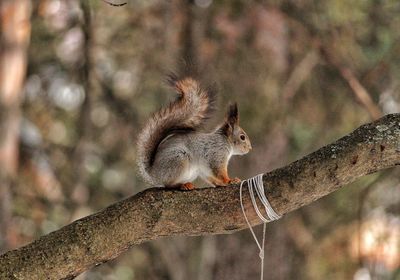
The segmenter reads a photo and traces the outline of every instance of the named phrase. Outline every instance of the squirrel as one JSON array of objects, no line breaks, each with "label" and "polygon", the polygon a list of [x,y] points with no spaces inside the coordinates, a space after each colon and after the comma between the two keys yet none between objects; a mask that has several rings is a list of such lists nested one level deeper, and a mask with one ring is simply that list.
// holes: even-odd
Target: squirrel
[{"label": "squirrel", "polygon": [[171,75],[168,80],[169,84],[177,91],[178,95],[177,99],[158,111],[152,116],[138,135],[137,148],[137,161],[140,173],[145,181],[153,185],[162,185],[183,190],[191,190],[195,188],[192,182],[198,177],[215,186],[225,186],[232,183],[238,183],[242,180],[238,178],[231,179],[227,172],[228,163],[232,155],[243,155],[248,153],[252,148],[250,140],[246,133],[239,125],[239,117],[237,103],[230,104],[224,122],[217,127],[211,132],[204,132],[200,130],[213,111],[213,107],[216,97],[215,91],[208,89],[203,89],[198,81],[191,77],[179,79],[175,75]]}]

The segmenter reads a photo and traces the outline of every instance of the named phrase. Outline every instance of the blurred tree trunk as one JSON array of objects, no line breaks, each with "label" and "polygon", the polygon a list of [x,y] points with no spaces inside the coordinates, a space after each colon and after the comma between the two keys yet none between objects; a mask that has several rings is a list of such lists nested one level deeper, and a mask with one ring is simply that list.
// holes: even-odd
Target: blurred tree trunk
[{"label": "blurred tree trunk", "polygon": [[[91,49],[93,38],[91,15],[91,9],[90,2],[84,0],[80,0],[80,6],[83,16],[81,27],[84,35],[83,46],[83,54],[84,62],[78,67],[80,83],[83,85],[84,93],[84,100],[82,105],[80,111],[76,126],[77,128],[77,141],[73,157],[75,173],[76,175],[74,181],[73,193],[79,193],[83,188],[84,190],[88,178],[88,174],[85,170],[83,166],[85,158],[87,155],[87,150],[90,145],[92,132],[90,117],[91,107],[91,69],[92,65],[91,54]],[[74,199],[78,204],[83,204],[87,202],[77,195],[73,195]]]},{"label": "blurred tree trunk", "polygon": [[[177,5],[181,6],[179,8],[180,12],[181,10],[182,24],[181,23],[182,28],[179,40],[181,50],[181,54],[182,55],[178,56],[183,58],[184,62],[195,65],[197,62],[197,57],[196,46],[193,41],[193,30],[194,20],[193,5],[192,0],[183,0]],[[189,69],[185,68],[180,71],[186,71]]]},{"label": "blurred tree trunk", "polygon": [[4,0],[0,2],[1,19],[0,56],[0,251],[17,245],[12,242],[10,234],[11,196],[10,188],[16,176],[18,167],[18,149],[19,143],[20,107],[22,96],[23,84],[26,72],[27,60],[27,48],[29,43],[31,27],[30,20],[31,8],[31,4],[29,0]]}]

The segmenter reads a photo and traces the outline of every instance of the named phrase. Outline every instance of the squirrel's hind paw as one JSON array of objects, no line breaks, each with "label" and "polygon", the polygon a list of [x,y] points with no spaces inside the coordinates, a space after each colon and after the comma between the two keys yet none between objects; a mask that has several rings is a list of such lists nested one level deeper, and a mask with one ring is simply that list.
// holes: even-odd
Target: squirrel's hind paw
[{"label": "squirrel's hind paw", "polygon": [[189,183],[179,184],[169,185],[165,185],[166,188],[172,189],[176,189],[180,190],[187,191],[195,189],[195,185],[193,183],[187,182]]},{"label": "squirrel's hind paw", "polygon": [[179,188],[181,190],[187,191],[195,189],[195,188],[194,184],[193,184],[189,182],[190,183],[185,183],[180,185]]}]

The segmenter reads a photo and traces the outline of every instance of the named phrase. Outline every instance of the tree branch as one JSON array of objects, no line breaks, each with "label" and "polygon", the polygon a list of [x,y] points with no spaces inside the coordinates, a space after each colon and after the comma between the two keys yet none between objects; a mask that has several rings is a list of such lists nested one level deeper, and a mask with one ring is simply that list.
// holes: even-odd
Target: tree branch
[{"label": "tree branch", "polygon": [[[112,259],[133,245],[165,236],[224,234],[247,228],[240,206],[239,197],[239,185],[224,187],[199,189],[187,192],[157,188],[148,189],[129,198],[116,203],[97,213],[74,222],[23,247],[0,256],[0,279],[71,279],[89,268]],[[264,174],[263,179],[270,202],[280,215],[284,215],[316,200],[365,175],[400,164],[400,113],[386,116],[375,122],[362,126],[350,134],[287,166]],[[255,225],[260,223],[251,205],[247,190],[244,196],[244,203],[251,223]]]}]

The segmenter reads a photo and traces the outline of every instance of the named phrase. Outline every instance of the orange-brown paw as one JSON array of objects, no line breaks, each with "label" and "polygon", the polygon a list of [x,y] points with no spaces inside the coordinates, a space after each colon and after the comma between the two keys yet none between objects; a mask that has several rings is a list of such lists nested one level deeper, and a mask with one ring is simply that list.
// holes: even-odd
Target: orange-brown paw
[{"label": "orange-brown paw", "polygon": [[213,185],[217,186],[215,187],[219,187],[226,186],[232,184],[237,184],[241,182],[241,179],[234,177],[236,178],[226,180],[224,181],[213,182]]},{"label": "orange-brown paw", "polygon": [[241,182],[241,179],[236,177],[234,178],[229,181],[229,184],[237,184]]},{"label": "orange-brown paw", "polygon": [[190,183],[187,183],[180,185],[179,189],[180,187],[180,191],[181,190],[187,191],[195,189],[195,188],[194,184],[193,184],[189,182]]},{"label": "orange-brown paw", "polygon": [[226,183],[221,180],[217,180],[214,178],[208,178],[208,182],[216,187],[220,187],[225,186],[229,183],[227,181]]}]

